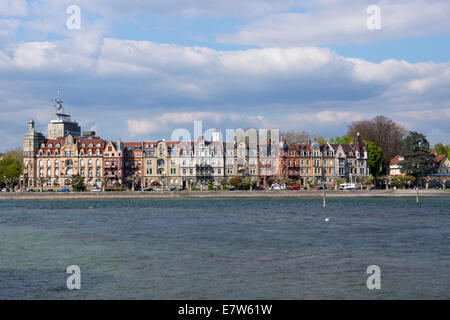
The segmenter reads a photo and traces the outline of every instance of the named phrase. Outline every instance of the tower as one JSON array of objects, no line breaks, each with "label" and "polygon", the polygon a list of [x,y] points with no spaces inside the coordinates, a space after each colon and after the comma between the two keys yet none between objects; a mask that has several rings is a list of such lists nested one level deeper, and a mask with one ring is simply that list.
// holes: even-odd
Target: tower
[{"label": "tower", "polygon": [[71,120],[70,115],[65,113],[62,103],[63,103],[60,96],[60,84],[58,80],[57,94],[57,98],[55,98],[55,106],[56,112],[57,120],[52,120],[48,126],[48,139],[55,139],[66,136],[69,134],[76,138],[81,135],[81,129],[77,122]]},{"label": "tower", "polygon": [[45,141],[45,137],[42,133],[35,131],[35,122],[31,119],[30,119],[27,133],[24,138],[24,144],[23,153],[24,157],[23,170],[23,182],[29,186],[33,186],[35,185],[37,170],[36,157],[36,153],[38,149],[41,142]]}]

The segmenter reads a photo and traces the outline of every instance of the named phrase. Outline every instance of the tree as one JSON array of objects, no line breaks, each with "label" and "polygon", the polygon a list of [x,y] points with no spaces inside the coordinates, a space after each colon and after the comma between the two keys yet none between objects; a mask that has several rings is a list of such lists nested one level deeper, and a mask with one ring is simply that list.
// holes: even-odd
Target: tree
[{"label": "tree", "polygon": [[7,179],[18,177],[19,177],[22,171],[22,162],[14,158],[10,155],[5,155],[4,159],[0,160],[0,181],[2,185],[6,183]]},{"label": "tree", "polygon": [[450,182],[450,177],[448,176],[439,176],[437,180],[442,186],[445,191],[446,189],[447,182]]},{"label": "tree", "polygon": [[302,132],[291,130],[286,131],[280,132],[280,136],[284,137],[289,143],[298,144],[306,144],[308,140],[311,140],[311,135],[304,131],[300,131]]},{"label": "tree", "polygon": [[404,190],[406,186],[410,187],[412,183],[416,180],[415,177],[414,177],[410,175],[403,175],[399,176],[395,176],[392,181],[396,187],[403,187]]},{"label": "tree", "polygon": [[137,185],[140,181],[140,177],[136,176],[130,176],[126,178],[126,182],[131,185],[131,191],[135,191],[136,184]]},{"label": "tree", "polygon": [[321,145],[326,144],[327,142],[327,141],[324,137],[320,136],[316,138],[316,142],[320,144]]},{"label": "tree", "polygon": [[385,176],[381,176],[380,179],[385,182],[386,189],[389,189],[389,185],[390,185],[394,177],[389,175],[383,175]]},{"label": "tree", "polygon": [[404,144],[403,155],[405,159],[401,164],[401,169],[402,173],[412,175],[415,179],[416,186],[418,183],[419,177],[426,176],[434,171],[433,162],[434,157],[429,151],[430,147],[428,142],[425,136],[417,132],[411,131],[405,139]]},{"label": "tree", "polygon": [[238,176],[230,178],[228,182],[229,182],[229,184],[237,189],[239,189],[241,187],[242,179],[241,177]]},{"label": "tree", "polygon": [[375,180],[379,177],[382,168],[382,164],[384,155],[382,150],[372,142],[371,143],[370,141],[366,143],[368,148],[368,155],[367,166],[368,164],[370,174],[372,175]]},{"label": "tree", "polygon": [[450,157],[450,144],[448,144],[445,146],[440,142],[436,144],[435,144],[433,148],[433,152],[434,150],[437,154],[438,155],[448,155],[446,156]]},{"label": "tree", "polygon": [[5,155],[3,156],[12,158],[16,160],[21,164],[23,163],[23,149],[20,147],[16,147],[18,148],[6,151]]},{"label": "tree", "polygon": [[72,185],[73,191],[79,192],[84,190],[85,189],[84,182],[84,178],[79,175],[74,175],[72,179]]},{"label": "tree", "polygon": [[334,137],[330,137],[328,140],[329,143],[334,144],[353,144],[354,142],[354,141],[349,135],[345,135],[341,137],[338,136]]},{"label": "tree", "polygon": [[382,149],[384,156],[383,162],[387,163],[394,157],[402,152],[404,144],[404,138],[408,132],[406,128],[390,119],[380,115],[370,120],[356,121],[352,122],[348,127],[348,131],[347,135],[351,137],[356,137],[357,133],[359,132],[363,139],[374,143],[374,144]]}]

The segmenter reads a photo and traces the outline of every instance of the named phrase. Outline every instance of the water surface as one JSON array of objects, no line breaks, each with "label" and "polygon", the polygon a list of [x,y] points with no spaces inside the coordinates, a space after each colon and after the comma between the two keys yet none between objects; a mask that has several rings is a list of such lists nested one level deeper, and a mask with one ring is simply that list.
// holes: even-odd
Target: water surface
[{"label": "water surface", "polygon": [[[0,299],[253,299],[450,299],[450,197],[423,197],[418,205],[413,198],[378,198],[328,198],[326,210],[322,208],[322,199],[127,199],[105,200],[0,200]],[[81,268],[81,290],[67,290],[65,268],[75,264]],[[381,290],[368,290],[366,286],[366,267],[374,264],[381,268]]]}]

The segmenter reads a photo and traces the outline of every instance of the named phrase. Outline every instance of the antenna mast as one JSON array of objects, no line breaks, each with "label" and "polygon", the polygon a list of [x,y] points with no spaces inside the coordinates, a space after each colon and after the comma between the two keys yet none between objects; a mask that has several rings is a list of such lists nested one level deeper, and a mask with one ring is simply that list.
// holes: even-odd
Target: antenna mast
[{"label": "antenna mast", "polygon": [[56,115],[57,115],[59,120],[66,121],[70,121],[70,115],[64,113],[64,109],[62,104],[63,102],[63,100],[61,100],[60,90],[61,88],[60,82],[58,79],[57,92],[57,98],[54,99],[55,103],[54,107],[56,108]]}]

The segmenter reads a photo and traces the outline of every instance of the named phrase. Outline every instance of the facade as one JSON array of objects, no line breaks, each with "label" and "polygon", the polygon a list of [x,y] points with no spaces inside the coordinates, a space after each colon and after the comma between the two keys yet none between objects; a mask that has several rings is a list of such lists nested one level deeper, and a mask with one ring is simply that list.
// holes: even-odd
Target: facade
[{"label": "facade", "polygon": [[392,176],[397,176],[402,175],[401,168],[401,164],[400,164],[404,159],[405,158],[401,155],[398,155],[391,159],[389,166],[389,175]]},{"label": "facade", "polygon": [[436,162],[438,165],[435,175],[442,176],[449,176],[450,178],[450,160],[447,156],[443,155],[441,156],[437,156],[437,158],[438,158]]},{"label": "facade", "polygon": [[[51,122],[48,127],[48,138],[36,131],[34,121],[30,119],[24,141],[24,169],[21,181],[26,188],[53,189],[62,189],[71,188],[73,177],[80,176],[83,180],[84,186],[89,189],[118,189],[126,185],[132,188],[189,189],[201,189],[218,188],[228,184],[230,179],[239,177],[251,185],[256,184],[267,187],[276,182],[307,186],[326,183],[335,184],[339,180],[357,183],[368,175],[367,160],[369,154],[358,133],[354,145],[324,144],[309,141],[305,144],[293,144],[284,139],[263,139],[253,130],[237,130],[229,141],[222,141],[219,130],[213,131],[209,141],[203,136],[198,137],[196,141],[159,141],[121,142],[107,141],[95,135],[94,131],[85,131],[81,136],[78,124],[70,122],[70,116],[63,112],[62,103],[58,95],[56,107],[59,119]],[[448,170],[446,159],[441,170]]]}]

